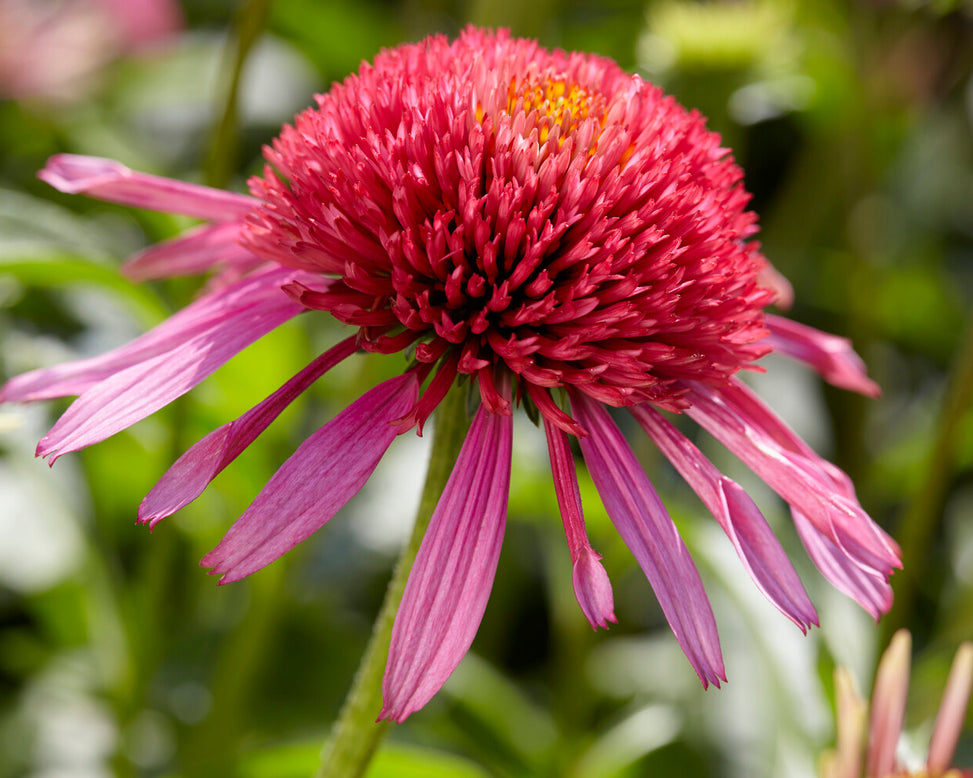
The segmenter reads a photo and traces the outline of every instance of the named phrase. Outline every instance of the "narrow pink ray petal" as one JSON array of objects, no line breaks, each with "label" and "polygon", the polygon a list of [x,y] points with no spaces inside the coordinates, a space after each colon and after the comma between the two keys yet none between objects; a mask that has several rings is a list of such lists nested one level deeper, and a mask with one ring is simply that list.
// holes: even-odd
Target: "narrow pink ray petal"
[{"label": "narrow pink ray petal", "polygon": [[792,508],[791,512],[797,532],[808,554],[823,576],[836,588],[854,600],[876,620],[890,609],[893,601],[892,589],[886,578],[875,573],[869,573],[863,570],[848,557],[847,553],[826,535],[822,534],[801,512]]},{"label": "narrow pink ray petal", "polygon": [[878,397],[881,393],[880,386],[867,377],[864,361],[854,350],[848,339],[807,326],[783,317],[765,313],[764,323],[770,333],[763,342],[777,351],[808,364],[828,382],[835,386],[853,391],[869,397]]},{"label": "narrow pink ray petal", "polygon": [[45,167],[38,173],[38,177],[62,192],[73,194],[82,193],[94,198],[150,210],[181,214],[212,221],[229,221],[243,218],[259,205],[259,201],[253,197],[134,171],[114,160],[97,157],[69,154],[58,154],[49,158]]},{"label": "narrow pink ray petal", "polygon": [[818,623],[816,612],[797,574],[772,530],[753,501],[738,484],[725,476],[689,441],[655,410],[643,404],[629,408],[630,412],[699,497],[726,533],[756,585],[775,606],[805,632],[810,625]]},{"label": "narrow pink ray petal", "polygon": [[140,281],[204,273],[216,266],[228,267],[262,262],[237,242],[242,225],[237,222],[223,223],[201,225],[176,238],[150,247],[136,254],[122,266],[122,272],[130,279]]},{"label": "narrow pink ray petal", "polygon": [[123,369],[171,351],[192,338],[221,325],[228,320],[236,321],[236,317],[258,302],[279,298],[280,287],[297,277],[310,279],[311,275],[271,266],[220,288],[198,299],[148,332],[120,347],[99,356],[32,371],[12,378],[0,390],[0,402],[27,402],[80,394]]},{"label": "narrow pink ray petal", "polygon": [[215,477],[256,439],[279,415],[285,408],[323,374],[357,350],[357,336],[351,336],[321,355],[279,389],[239,418],[214,430],[196,443],[173,464],[143,500],[138,510],[138,520],[153,527],[161,520],[171,515],[195,500]]},{"label": "narrow pink ray petal", "polygon": [[820,460],[788,449],[769,431],[760,426],[760,419],[748,414],[745,408],[736,404],[730,386],[716,390],[694,382],[688,397],[693,404],[685,412],[734,453],[786,501],[799,510],[823,533],[828,535],[864,570],[888,577],[894,567],[902,567],[898,556],[885,540],[886,536],[861,508],[853,497],[841,493],[832,472],[835,468],[826,469],[818,464]]},{"label": "narrow pink ray petal", "polygon": [[939,775],[949,769],[960,737],[973,685],[973,643],[965,642],[959,648],[954,659],[932,733],[927,763],[927,772],[931,775]]},{"label": "narrow pink ray petal", "polygon": [[903,726],[909,682],[911,659],[911,636],[907,630],[899,630],[893,637],[891,642],[880,660],[871,697],[869,731],[870,739],[866,755],[866,775],[882,778],[893,775],[895,771],[895,752]]},{"label": "narrow pink ray petal", "polygon": [[71,405],[37,447],[37,456],[51,457],[51,463],[60,455],[99,442],[147,417],[194,387],[248,345],[304,310],[277,288],[272,294],[238,310],[169,350],[119,371],[87,390]]},{"label": "narrow pink ray petal", "polygon": [[608,576],[600,562],[601,557],[591,548],[587,535],[583,517],[581,501],[574,461],[566,433],[555,423],[544,417],[544,424],[555,490],[564,526],[573,567],[573,584],[578,603],[593,629],[606,628],[608,622],[617,622],[613,608],[613,594]]},{"label": "narrow pink ray petal", "polygon": [[576,418],[590,434],[579,441],[584,458],[611,520],[648,578],[670,626],[705,688],[711,683],[717,686],[726,679],[715,620],[698,572],[682,539],[647,477],[604,407],[580,393],[573,393],[571,401]]},{"label": "narrow pink ray petal", "polygon": [[419,385],[413,372],[409,372],[380,384],[361,397],[307,439],[272,477],[251,505],[233,525],[216,548],[204,557],[201,564],[212,568],[211,573],[222,576],[221,585],[236,581],[266,566],[307,538],[331,519],[365,484],[398,432],[390,422],[401,415],[416,401]]},{"label": "narrow pink ray petal", "polygon": [[[494,579],[504,533],[511,466],[512,416],[492,414],[481,404],[430,522],[411,571],[394,624],[383,686],[384,705],[378,717],[400,722],[423,706],[441,688],[470,647],[485,610]],[[509,389],[502,394],[509,400]]]}]

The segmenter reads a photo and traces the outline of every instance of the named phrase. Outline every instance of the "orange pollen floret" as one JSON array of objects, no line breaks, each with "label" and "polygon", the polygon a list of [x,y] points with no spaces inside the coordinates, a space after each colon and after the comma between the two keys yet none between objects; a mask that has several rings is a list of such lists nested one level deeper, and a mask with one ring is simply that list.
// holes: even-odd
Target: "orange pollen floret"
[{"label": "orange pollen floret", "polygon": [[602,125],[604,121],[604,100],[599,95],[589,92],[577,84],[569,84],[563,79],[546,79],[538,82],[529,80],[519,83],[514,78],[508,87],[507,113],[511,115],[521,112],[528,114],[537,111],[538,142],[545,143],[552,127],[558,124],[561,128],[558,144],[582,122],[591,116],[601,114]]}]

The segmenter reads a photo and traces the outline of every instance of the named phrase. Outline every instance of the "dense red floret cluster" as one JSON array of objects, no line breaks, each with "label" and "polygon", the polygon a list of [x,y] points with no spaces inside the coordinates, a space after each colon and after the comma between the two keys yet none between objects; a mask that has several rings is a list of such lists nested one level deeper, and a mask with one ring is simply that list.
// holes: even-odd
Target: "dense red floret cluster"
[{"label": "dense red floret cluster", "polygon": [[554,405],[547,388],[569,385],[616,407],[646,401],[671,409],[681,408],[684,379],[718,385],[766,351],[761,310],[773,297],[756,279],[764,261],[749,238],[756,230],[738,168],[700,117],[605,58],[545,50],[533,42],[471,29],[454,43],[439,37],[386,52],[325,94],[273,143],[264,177],[251,180],[251,189],[264,203],[248,223],[243,243],[255,253],[274,262],[338,278],[321,289],[295,284],[288,291],[307,307],[324,310],[361,330],[361,345],[368,350],[389,353],[413,345],[416,360],[439,369],[415,415],[421,423],[459,374],[477,374],[485,403],[497,411],[505,404],[493,387],[494,365],[506,366],[546,417],[575,432],[578,428]]}]

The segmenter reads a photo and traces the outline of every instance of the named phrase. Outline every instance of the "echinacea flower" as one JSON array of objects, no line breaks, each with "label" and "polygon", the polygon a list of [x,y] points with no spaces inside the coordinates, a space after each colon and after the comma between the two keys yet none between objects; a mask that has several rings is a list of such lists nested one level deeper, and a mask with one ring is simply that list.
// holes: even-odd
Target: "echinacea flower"
[{"label": "echinacea flower", "polygon": [[855,685],[848,670],[840,667],[835,673],[837,705],[837,747],[824,756],[821,767],[821,778],[973,778],[973,770],[952,768],[951,764],[963,725],[973,683],[973,643],[963,643],[955,655],[935,722],[925,764],[917,770],[910,770],[898,757],[897,748],[904,723],[910,673],[911,636],[907,630],[899,630],[880,660],[871,697],[871,711],[855,689]]},{"label": "echinacea flower", "polygon": [[544,427],[581,610],[594,628],[615,620],[610,582],[586,534],[569,436],[575,437],[609,515],[649,580],[669,624],[704,686],[726,680],[716,624],[698,572],[670,517],[607,409],[627,408],[723,527],[758,588],[802,630],[818,622],[814,608],[777,539],[751,499],[686,439],[660,411],[686,414],[726,446],[790,504],[799,536],[824,576],[877,617],[891,606],[890,573],[900,564],[896,544],[862,511],[847,475],[815,454],[735,375],[772,350],[804,361],[831,382],[873,396],[877,391],[848,342],[763,311],[790,288],[758,252],[741,172],[700,117],[601,56],[545,50],[536,43],[470,27],[453,43],[440,36],[387,51],[323,95],[267,148],[264,174],[250,180],[250,197],[137,173],[111,160],[63,155],[52,158],[40,176],[62,191],[197,217],[209,223],[140,254],[125,267],[136,280],[219,270],[207,293],[145,335],[103,356],[24,374],[3,387],[0,400],[23,401],[80,394],[37,448],[50,461],[123,430],[189,390],[241,349],[300,313],[329,314],[354,330],[248,413],[203,437],[172,466],[141,504],[138,518],[152,526],[192,501],[300,393],[335,365],[359,351],[389,354],[407,350],[412,362],[403,374],[373,388],[307,439],[283,465],[203,563],[230,583],[266,566],[321,527],[362,487],[395,437],[423,424],[457,380],[466,379],[479,403],[467,437],[422,541],[392,632],[381,716],[401,721],[433,697],[467,651],[480,624],[495,574],[506,520],[514,405],[524,406]]}]

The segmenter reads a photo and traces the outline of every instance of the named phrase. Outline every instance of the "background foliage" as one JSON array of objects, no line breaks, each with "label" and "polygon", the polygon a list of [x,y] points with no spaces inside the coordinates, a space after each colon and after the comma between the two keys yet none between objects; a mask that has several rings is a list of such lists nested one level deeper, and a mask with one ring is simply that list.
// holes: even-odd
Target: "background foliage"
[{"label": "background foliage", "polygon": [[[528,423],[518,426],[508,534],[492,599],[471,654],[431,705],[394,730],[369,776],[809,776],[833,736],[831,673],[836,662],[849,665],[867,691],[876,653],[897,625],[913,630],[916,654],[908,724],[922,750],[953,650],[973,633],[973,79],[973,18],[970,7],[947,1],[743,0],[736,2],[513,0],[246,0],[184,0],[184,28],[150,51],[106,63],[88,89],[60,101],[28,96],[0,101],[0,377],[120,344],[190,300],[198,285],[183,281],[137,286],[115,273],[127,254],[188,227],[188,220],[59,195],[33,177],[49,154],[66,151],[114,157],[135,168],[242,190],[247,175],[260,169],[260,149],[310,98],[386,46],[474,22],[537,37],[546,45],[605,53],[703,111],[745,168],[767,255],[796,287],[796,319],[852,337],[885,392],[878,402],[827,389],[805,371],[776,360],[752,382],[816,448],[852,473],[865,507],[905,545],[906,572],[895,577],[896,607],[880,626],[825,584],[803,554],[780,503],[703,439],[703,448],[751,489],[796,561],[821,615],[822,628],[804,637],[756,593],[711,518],[643,439],[632,438],[696,557],[717,612],[731,683],[704,693],[666,626],[648,585],[605,518],[592,485],[581,476],[593,545],[602,553],[615,586],[618,626],[593,634],[572,599],[569,563],[541,437]],[[313,773],[321,743],[350,682],[422,485],[425,440],[400,438],[364,492],[313,539],[246,581],[221,588],[196,565],[301,439],[396,365],[359,359],[333,373],[298,402],[196,502],[151,533],[133,524],[137,504],[172,460],[199,436],[250,408],[336,338],[317,318],[294,321],[234,359],[191,395],[123,434],[59,461],[52,470],[32,458],[33,446],[65,404],[0,408],[0,776],[305,776]],[[956,761],[973,765],[973,736],[966,734]]]}]

